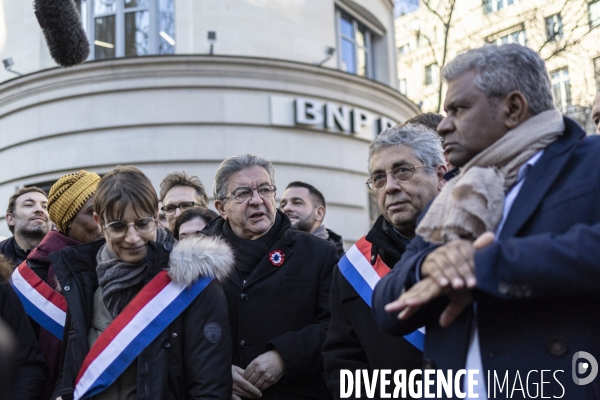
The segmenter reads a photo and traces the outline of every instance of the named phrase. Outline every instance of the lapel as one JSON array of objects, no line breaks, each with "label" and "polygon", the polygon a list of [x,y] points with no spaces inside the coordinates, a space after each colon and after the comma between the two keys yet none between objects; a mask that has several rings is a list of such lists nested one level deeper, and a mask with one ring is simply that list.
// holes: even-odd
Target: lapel
[{"label": "lapel", "polygon": [[575,122],[567,118],[564,118],[565,126],[565,134],[546,148],[541,158],[529,171],[508,215],[504,226],[500,235],[499,239],[502,240],[515,236],[535,211],[546,194],[550,187],[569,160],[572,153],[585,133]]},{"label": "lapel", "polygon": [[[239,286],[245,288],[246,288],[263,279],[281,268],[284,268],[290,261],[291,256],[293,255],[293,251],[290,246],[295,240],[294,235],[288,227],[284,232],[273,245],[257,265],[249,276],[245,285],[243,285],[238,276]],[[269,258],[269,254],[277,249],[284,253],[284,259],[283,264],[278,267],[272,264]]]}]

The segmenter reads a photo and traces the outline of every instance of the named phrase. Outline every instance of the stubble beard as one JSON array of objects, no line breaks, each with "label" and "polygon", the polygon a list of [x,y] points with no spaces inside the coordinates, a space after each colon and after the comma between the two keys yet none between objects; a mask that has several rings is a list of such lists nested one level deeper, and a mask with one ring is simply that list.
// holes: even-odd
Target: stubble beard
[{"label": "stubble beard", "polygon": [[[22,237],[27,240],[39,240],[43,239],[48,232],[49,228],[47,223],[44,225],[29,225],[28,221],[24,221],[18,217],[15,217],[16,221],[16,226],[15,231],[19,232]],[[19,227],[20,224],[26,224],[23,227]]]},{"label": "stubble beard", "polygon": [[294,229],[306,232],[311,233],[312,228],[313,224],[306,218],[307,219],[301,219],[291,224]]}]

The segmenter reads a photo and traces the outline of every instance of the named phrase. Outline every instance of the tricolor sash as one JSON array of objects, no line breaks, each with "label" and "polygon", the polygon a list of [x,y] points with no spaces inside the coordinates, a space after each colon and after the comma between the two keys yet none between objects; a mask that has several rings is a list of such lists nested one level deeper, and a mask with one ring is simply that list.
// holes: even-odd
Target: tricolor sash
[{"label": "tricolor sash", "polygon": [[23,261],[13,272],[11,282],[25,309],[26,313],[42,327],[62,341],[67,309],[67,303],[63,295],[54,290],[45,282]]},{"label": "tricolor sash", "polygon": [[[391,270],[378,255],[374,266],[370,261],[372,244],[366,240],[366,236],[362,236],[343,256],[338,263],[339,270],[369,307],[372,307],[372,296],[375,286],[382,278],[388,274]],[[420,351],[424,350],[425,329],[423,327],[403,337],[409,342]]]},{"label": "tricolor sash", "polygon": [[176,285],[172,282],[166,271],[162,271],[147,284],[113,321],[99,337],[90,350],[83,363],[76,381],[74,393],[74,400],[89,398],[103,391],[111,385],[151,342],[179,316],[205,288],[212,281],[212,277],[201,278],[189,288]]}]

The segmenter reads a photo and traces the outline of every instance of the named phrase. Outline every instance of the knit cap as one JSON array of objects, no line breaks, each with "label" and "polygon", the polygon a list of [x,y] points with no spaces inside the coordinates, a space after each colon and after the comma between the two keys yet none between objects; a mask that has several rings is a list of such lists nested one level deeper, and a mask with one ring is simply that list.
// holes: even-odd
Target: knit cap
[{"label": "knit cap", "polygon": [[95,192],[101,178],[98,174],[80,169],[79,173],[67,174],[62,177],[50,188],[48,202],[48,210],[50,218],[57,226],[61,233],[66,234],[67,223],[76,215],[83,206],[87,200],[91,198]]}]

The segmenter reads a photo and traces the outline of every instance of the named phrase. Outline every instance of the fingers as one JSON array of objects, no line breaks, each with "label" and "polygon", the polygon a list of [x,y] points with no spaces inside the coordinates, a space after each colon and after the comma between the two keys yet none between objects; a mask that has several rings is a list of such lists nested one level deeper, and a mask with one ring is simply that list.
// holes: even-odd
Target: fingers
[{"label": "fingers", "polygon": [[472,304],[472,296],[470,292],[465,290],[458,292],[454,292],[449,296],[451,301],[442,313],[439,320],[440,326],[445,327],[449,326],[464,310],[466,308]]},{"label": "fingers", "polygon": [[463,240],[458,240],[448,243],[438,248],[426,257],[421,267],[423,276],[431,276],[443,288],[450,286],[455,290],[459,290],[467,287],[472,288],[476,286],[476,279],[474,273],[474,249],[470,242]]},{"label": "fingers", "polygon": [[244,373],[243,376],[246,380],[257,388],[263,390],[269,387],[278,381],[283,376],[284,368],[283,360],[277,351],[273,350],[259,356],[249,364]]},{"label": "fingers", "polygon": [[241,397],[233,393],[232,394],[232,400],[241,400]]},{"label": "fingers", "polygon": [[473,246],[476,250],[480,250],[486,247],[494,242],[495,238],[495,234],[489,231],[487,231],[482,234],[473,242]]},{"label": "fingers", "polygon": [[262,392],[257,388],[249,382],[245,380],[242,375],[246,372],[238,366],[232,366],[233,389],[233,393],[239,396],[254,399],[258,399],[262,397]]},{"label": "fingers", "polygon": [[408,307],[414,308],[412,312],[408,311],[404,314],[399,315],[399,318],[405,319],[412,315],[416,310],[429,301],[443,293],[443,289],[433,278],[429,277],[420,281],[403,294],[395,301],[390,303],[385,306],[385,311],[392,313],[398,312],[402,312]]}]

